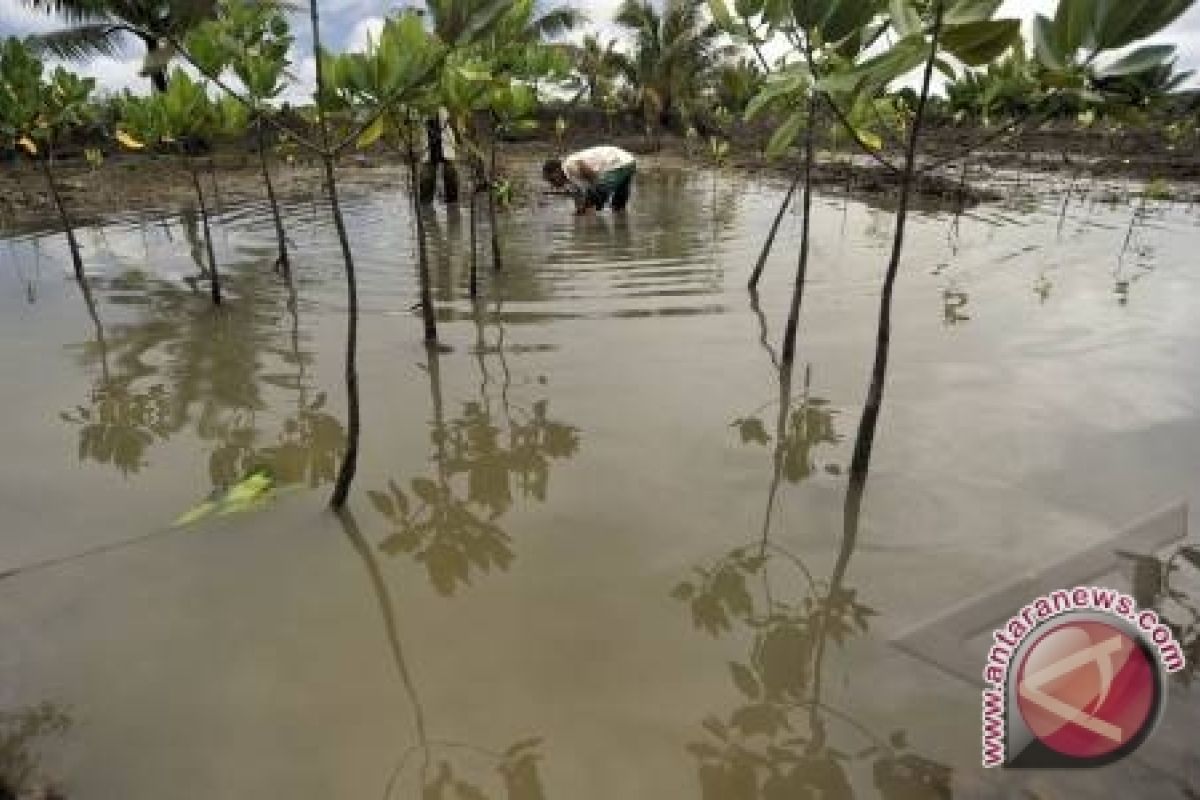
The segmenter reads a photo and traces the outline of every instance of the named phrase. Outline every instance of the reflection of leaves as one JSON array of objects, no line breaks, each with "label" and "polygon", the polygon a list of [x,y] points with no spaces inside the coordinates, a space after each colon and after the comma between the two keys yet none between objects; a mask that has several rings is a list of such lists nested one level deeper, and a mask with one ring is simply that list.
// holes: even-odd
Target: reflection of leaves
[{"label": "reflection of leaves", "polygon": [[36,740],[47,736],[63,734],[70,726],[71,720],[67,714],[51,703],[43,703],[36,706],[16,711],[0,711],[0,797],[23,797],[34,788],[33,784],[39,780],[39,759],[31,749]]},{"label": "reflection of leaves", "polygon": [[414,507],[404,492],[392,482],[388,493],[373,491],[368,494],[376,508],[398,529],[379,545],[388,555],[407,554],[425,565],[432,582],[441,595],[450,595],[461,585],[470,583],[472,569],[487,573],[494,567],[506,570],[513,558],[508,535],[493,523],[477,517],[463,500],[455,497],[448,486],[442,486],[427,478],[416,478],[409,483],[419,504]]},{"label": "reflection of leaves", "polygon": [[61,414],[62,420],[79,426],[79,458],[102,464],[112,464],[124,474],[135,473],[146,463],[144,457],[147,447],[157,438],[165,439],[171,431],[171,414],[170,401],[162,385],[156,384],[143,393],[133,391],[125,384],[110,382],[94,391],[91,406],[77,406],[75,411]]},{"label": "reflection of leaves", "polygon": [[774,700],[785,699],[799,699],[808,683],[812,648],[812,639],[808,627],[794,622],[785,622],[774,625],[762,634],[755,656],[755,661],[762,679],[767,697]]},{"label": "reflection of leaves", "polygon": [[[863,775],[869,765],[880,793],[889,800],[935,800],[949,783],[950,769],[907,752],[902,732],[885,741],[845,714],[830,711],[816,690],[824,639],[837,643],[867,630],[874,611],[858,600],[856,591],[835,582],[832,587],[813,580],[803,563],[773,543],[767,546],[736,548],[709,568],[697,567],[695,576],[676,585],[670,594],[679,601],[689,603],[696,626],[715,635],[743,626],[753,637],[748,659],[730,662],[729,671],[742,702],[724,720],[711,714],[702,722],[706,737],[687,743],[687,751],[697,760],[703,800],[794,800],[854,797],[850,775]],[[782,575],[799,576],[804,592],[796,598],[767,582]],[[845,747],[834,739],[839,731],[854,737]],[[826,714],[831,712],[838,731],[827,730]],[[782,561],[772,567],[769,561],[778,556]],[[851,771],[851,761],[861,766]]]},{"label": "reflection of leaves", "polygon": [[951,769],[913,753],[881,756],[875,763],[873,769],[874,782],[884,800],[948,800],[951,796]]},{"label": "reflection of leaves", "polygon": [[710,570],[696,569],[700,579],[699,586],[689,581],[682,582],[673,589],[672,597],[690,603],[695,625],[715,636],[731,629],[731,618],[748,621],[753,612],[753,600],[747,586],[746,577],[756,574],[765,567],[766,559],[752,553],[747,548],[739,548]]},{"label": "reflection of leaves", "polygon": [[757,679],[752,671],[744,665],[736,662],[731,662],[730,666],[734,682],[738,689],[751,700],[757,700],[761,695],[761,690]]},{"label": "reflection of leaves", "polygon": [[537,755],[529,752],[522,752],[505,760],[498,768],[502,776],[508,800],[545,800],[545,794],[538,770]]},{"label": "reflection of leaves", "polygon": [[747,737],[759,734],[774,737],[782,730],[790,728],[786,713],[781,707],[770,703],[757,703],[740,708],[734,712],[730,718],[730,726],[740,731],[742,735]]},{"label": "reflection of leaves", "polygon": [[797,483],[810,476],[816,468],[812,453],[820,445],[837,443],[842,438],[835,432],[833,412],[823,398],[809,397],[792,411],[784,444],[783,474],[790,483]]},{"label": "reflection of leaves", "polygon": [[751,418],[739,418],[732,423],[732,427],[737,427],[742,443],[753,443],[765,445],[769,443],[771,437],[769,435],[762,420],[758,418],[755,417]]}]

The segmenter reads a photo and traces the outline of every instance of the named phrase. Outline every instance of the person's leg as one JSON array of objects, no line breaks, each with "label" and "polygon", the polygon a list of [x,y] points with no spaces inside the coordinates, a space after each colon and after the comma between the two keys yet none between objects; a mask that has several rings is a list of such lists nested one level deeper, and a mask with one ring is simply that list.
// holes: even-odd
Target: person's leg
[{"label": "person's leg", "polygon": [[433,163],[424,163],[420,165],[419,178],[419,184],[418,199],[421,204],[432,204],[436,190],[437,169],[437,165]]},{"label": "person's leg", "polygon": [[458,202],[459,190],[459,185],[458,174],[453,161],[444,161],[442,165],[444,190],[444,199],[447,204],[455,204]]},{"label": "person's leg", "polygon": [[618,212],[624,211],[628,203],[631,193],[631,189],[635,172],[635,168],[631,165],[628,169],[627,173],[620,181],[614,191],[612,202],[613,211]]},{"label": "person's leg", "polygon": [[588,205],[598,211],[602,211],[608,200],[610,192],[608,188],[601,183],[588,190],[587,195]]}]

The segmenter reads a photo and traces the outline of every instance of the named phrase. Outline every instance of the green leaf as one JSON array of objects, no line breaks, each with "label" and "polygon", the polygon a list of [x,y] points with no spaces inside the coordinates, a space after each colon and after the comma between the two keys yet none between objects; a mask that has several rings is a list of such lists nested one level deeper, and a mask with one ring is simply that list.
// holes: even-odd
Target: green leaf
[{"label": "green leaf", "polygon": [[916,9],[906,0],[889,0],[889,13],[893,27],[901,37],[908,37],[922,33],[924,27],[920,16]]},{"label": "green leaf", "polygon": [[762,12],[764,0],[734,0],[734,9],[739,17],[744,20],[754,18]]},{"label": "green leaf", "polygon": [[836,6],[844,6],[848,4],[839,0],[833,0],[833,2],[822,2],[818,0],[791,0],[791,7],[792,15],[797,26],[804,30],[810,30],[819,26],[822,21],[837,11]]},{"label": "green leaf", "polygon": [[824,7],[824,14],[820,21],[819,30],[827,44],[839,43],[859,32],[876,16],[877,8],[876,3],[859,0],[836,0],[829,2],[822,0],[808,0],[819,8]]},{"label": "green leaf", "polygon": [[380,115],[359,135],[355,145],[360,149],[364,149],[370,146],[374,143],[382,136],[385,131],[385,124],[383,115]]},{"label": "green leaf", "polygon": [[757,95],[748,103],[744,116],[746,120],[751,120],[765,108],[786,95],[800,91],[806,83],[806,75],[796,71],[774,76],[765,83]]},{"label": "green leaf", "polygon": [[734,26],[733,20],[725,0],[709,0],[709,9],[717,25],[722,31],[730,31]]},{"label": "green leaf", "polygon": [[[1091,46],[1095,39],[1095,23],[1097,7],[1105,0],[1060,0],[1054,19],[1055,45],[1056,52],[1068,57],[1082,47]],[[1135,2],[1138,0],[1121,0],[1125,2]]]},{"label": "green leaf", "polygon": [[1037,14],[1032,25],[1035,57],[1040,64],[1048,69],[1055,71],[1064,71],[1070,54],[1062,52],[1059,47],[1053,21],[1043,15]]},{"label": "green leaf", "polygon": [[770,157],[777,157],[785,153],[795,140],[805,122],[806,116],[803,111],[795,111],[778,127],[769,140],[766,153]]},{"label": "green leaf", "polygon": [[1002,0],[959,0],[946,11],[943,22],[949,26],[958,25],[988,20],[992,18],[1002,3]]},{"label": "green leaf", "polygon": [[1145,38],[1160,32],[1175,21],[1192,6],[1194,0],[1155,0],[1155,2],[1143,3],[1139,14],[1135,17],[1129,32],[1134,41]]},{"label": "green leaf", "polygon": [[982,66],[996,59],[1015,43],[1020,41],[1020,21],[1015,19],[974,22],[947,28],[943,33],[942,40],[944,48],[966,64],[973,66]]},{"label": "green leaf", "polygon": [[1155,68],[1164,63],[1172,57],[1176,48],[1172,45],[1149,45],[1138,48],[1109,66],[1099,69],[1097,74],[1102,77],[1114,77],[1139,74]]},{"label": "green leaf", "polygon": [[870,131],[856,128],[855,133],[860,141],[869,148],[876,151],[881,150],[883,146],[882,138],[877,134]]}]

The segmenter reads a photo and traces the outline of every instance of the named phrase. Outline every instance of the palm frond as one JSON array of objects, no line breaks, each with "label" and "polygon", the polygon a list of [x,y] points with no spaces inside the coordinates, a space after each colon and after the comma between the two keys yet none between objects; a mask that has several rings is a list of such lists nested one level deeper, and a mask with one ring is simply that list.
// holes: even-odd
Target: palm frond
[{"label": "palm frond", "polygon": [[109,18],[111,9],[110,4],[104,0],[22,0],[22,4],[35,11],[58,17],[68,24],[86,24],[100,22]]},{"label": "palm frond", "polygon": [[553,38],[569,32],[585,24],[589,18],[584,12],[569,6],[560,6],[549,10],[536,18],[531,22],[530,31],[540,38]]},{"label": "palm frond", "polygon": [[79,26],[62,30],[29,36],[26,41],[30,47],[37,51],[71,61],[83,61],[98,56],[117,56],[123,52],[124,37],[120,28],[111,23],[99,23]]}]

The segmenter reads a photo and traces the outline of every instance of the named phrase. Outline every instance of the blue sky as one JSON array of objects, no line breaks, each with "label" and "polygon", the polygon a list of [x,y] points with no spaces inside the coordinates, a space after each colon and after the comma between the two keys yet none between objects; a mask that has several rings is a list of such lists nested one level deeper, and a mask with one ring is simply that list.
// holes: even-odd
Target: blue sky
[{"label": "blue sky", "polygon": [[[368,33],[378,27],[385,16],[406,3],[375,0],[321,0],[322,33],[328,45],[334,49],[355,49],[362,46]],[[141,63],[141,50],[135,41],[120,58],[99,58],[78,67],[79,71],[96,77],[103,89],[114,91],[130,88],[136,91],[146,91],[149,83],[138,75]],[[1183,68],[1200,71],[1200,3],[1159,38],[1178,45],[1180,63]],[[20,35],[53,29],[62,23],[52,17],[28,9],[18,0],[0,0],[0,35]],[[312,58],[300,55],[307,52],[310,39],[306,15],[292,21],[298,38],[293,70],[298,81],[290,99],[303,100],[311,91]],[[621,0],[580,0],[571,4],[587,12],[594,26],[604,37],[617,37],[618,31],[609,23]],[[1000,14],[1030,19],[1037,12],[1050,13],[1056,5],[1056,0],[1005,0]],[[1193,79],[1191,85],[1200,85],[1200,81]]]}]

